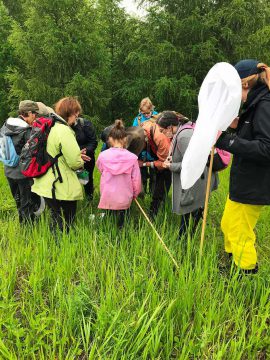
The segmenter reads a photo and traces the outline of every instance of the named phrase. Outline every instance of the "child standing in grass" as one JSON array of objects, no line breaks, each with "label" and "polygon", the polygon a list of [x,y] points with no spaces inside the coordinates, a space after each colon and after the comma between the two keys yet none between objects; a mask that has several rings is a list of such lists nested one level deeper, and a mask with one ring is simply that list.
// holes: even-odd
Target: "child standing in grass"
[{"label": "child standing in grass", "polygon": [[101,173],[100,190],[101,196],[98,208],[107,210],[117,218],[118,225],[119,229],[123,227],[125,216],[132,202],[132,200],[138,196],[141,190],[141,179],[137,156],[125,149],[127,136],[122,120],[116,120],[115,125],[110,131],[108,139],[111,147],[100,154],[97,161],[97,167]]}]

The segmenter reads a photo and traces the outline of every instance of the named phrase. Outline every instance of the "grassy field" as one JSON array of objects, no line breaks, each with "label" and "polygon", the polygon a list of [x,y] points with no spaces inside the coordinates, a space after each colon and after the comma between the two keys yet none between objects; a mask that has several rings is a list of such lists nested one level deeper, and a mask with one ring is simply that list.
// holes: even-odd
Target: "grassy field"
[{"label": "grassy field", "polygon": [[[171,202],[169,198],[158,217],[155,225],[180,265],[179,273],[174,269],[172,263],[134,204],[132,206],[132,221],[120,232],[106,220],[97,219],[92,223],[89,218],[92,213],[97,213],[98,191],[98,177],[96,173],[96,191],[93,203],[82,202],[79,207],[75,229],[68,236],[64,235],[58,247],[50,233],[46,215],[35,228],[20,228],[15,207],[1,167],[0,174],[1,203],[0,208],[0,231],[1,235],[0,256],[0,359],[220,359],[270,359],[270,223],[270,208],[264,210],[257,227],[259,262],[260,269],[257,275],[239,278],[229,259],[224,256],[222,235],[219,225],[227,193],[229,170],[222,172],[220,188],[211,198],[203,257],[199,260],[199,233],[193,238],[183,242],[176,241],[180,218],[171,214]],[[140,202],[147,210],[149,199]]]}]

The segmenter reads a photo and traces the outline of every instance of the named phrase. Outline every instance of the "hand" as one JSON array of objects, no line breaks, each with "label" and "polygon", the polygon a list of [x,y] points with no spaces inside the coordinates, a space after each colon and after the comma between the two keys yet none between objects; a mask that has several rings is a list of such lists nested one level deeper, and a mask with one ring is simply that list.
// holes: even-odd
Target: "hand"
[{"label": "hand", "polygon": [[162,164],[162,167],[166,169],[169,169],[170,167],[171,162],[166,159]]},{"label": "hand", "polygon": [[88,162],[91,161],[91,157],[90,157],[85,154],[81,154],[81,157],[84,162]]},{"label": "hand", "polygon": [[142,160],[138,160],[138,164],[140,168],[143,167],[144,162]]},{"label": "hand", "polygon": [[86,148],[85,148],[81,150],[81,158],[82,158],[84,162],[88,162],[91,161],[91,157],[87,156],[86,153]]},{"label": "hand", "polygon": [[229,127],[233,129],[236,129],[238,127],[239,117],[236,117],[232,122]]},{"label": "hand", "polygon": [[157,168],[159,170],[164,170],[163,163],[163,161],[157,160],[153,162],[155,163],[154,164],[155,168]]}]

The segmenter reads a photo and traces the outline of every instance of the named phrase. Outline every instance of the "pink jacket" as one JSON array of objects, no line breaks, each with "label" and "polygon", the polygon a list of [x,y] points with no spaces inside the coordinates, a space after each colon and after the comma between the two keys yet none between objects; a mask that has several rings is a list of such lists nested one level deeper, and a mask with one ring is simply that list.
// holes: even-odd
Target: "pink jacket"
[{"label": "pink jacket", "polygon": [[100,190],[101,196],[98,208],[104,209],[119,210],[128,209],[130,206],[133,199],[138,196],[141,190],[141,175],[137,160],[137,156],[125,149],[121,148],[111,148],[100,153],[96,165],[101,173]]}]

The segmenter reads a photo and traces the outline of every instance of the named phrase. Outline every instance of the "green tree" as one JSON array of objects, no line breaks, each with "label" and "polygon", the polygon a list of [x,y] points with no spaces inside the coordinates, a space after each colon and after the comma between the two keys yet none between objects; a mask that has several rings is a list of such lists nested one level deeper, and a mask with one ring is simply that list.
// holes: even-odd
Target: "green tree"
[{"label": "green tree", "polygon": [[52,0],[44,0],[40,1],[26,0],[23,5],[24,13],[24,21],[23,26],[17,23],[13,27],[10,42],[14,48],[15,54],[19,60],[18,66],[12,68],[7,77],[11,86],[10,95],[11,102],[17,103],[19,99],[26,98],[42,101],[51,105],[61,97],[67,95],[77,96],[82,103],[85,113],[99,117],[109,100],[106,81],[108,73],[108,63],[107,56],[102,39],[97,31],[97,11],[94,4],[86,0],[63,0],[56,2]]},{"label": "green tree", "polygon": [[10,33],[11,26],[12,22],[11,18],[8,16],[8,11],[0,0],[0,122],[3,122],[7,116],[9,111],[10,111],[8,102],[8,98],[9,90],[8,83],[6,80],[6,76],[8,69],[14,62],[13,52],[11,46],[7,40]]}]

